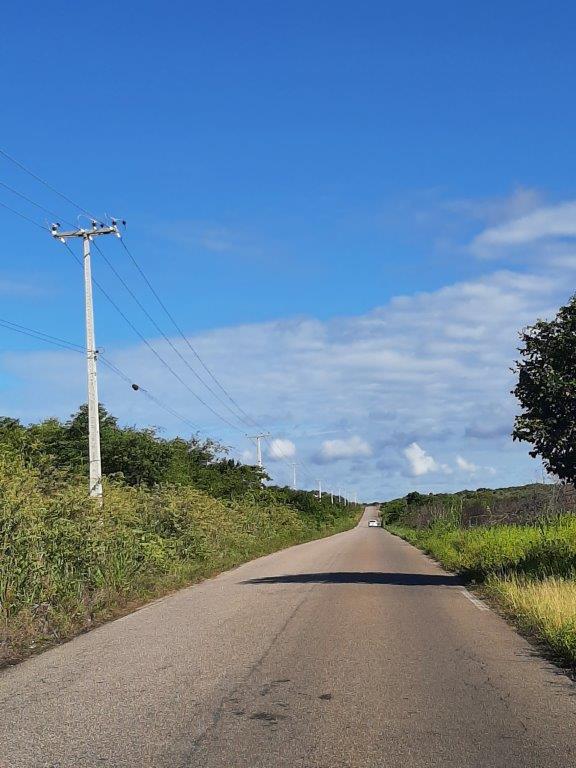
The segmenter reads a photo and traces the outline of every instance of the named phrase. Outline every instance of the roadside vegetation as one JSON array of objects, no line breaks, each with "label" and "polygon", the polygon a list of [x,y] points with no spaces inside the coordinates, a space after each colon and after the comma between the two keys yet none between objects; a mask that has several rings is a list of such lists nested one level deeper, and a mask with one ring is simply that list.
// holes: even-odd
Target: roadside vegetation
[{"label": "roadside vegetation", "polygon": [[163,440],[153,429],[122,428],[103,408],[101,413],[105,500],[102,508],[87,496],[87,441],[86,408],[82,409],[65,424],[54,419],[27,427],[12,419],[0,419],[0,665],[11,663],[36,650],[68,638],[176,588],[274,550],[352,527],[358,518],[359,508],[330,503],[329,496],[319,501],[314,493],[262,485],[262,470],[230,460],[222,447],[210,441]]},{"label": "roadside vegetation", "polygon": [[449,569],[480,585],[483,593],[493,598],[509,617],[521,628],[548,645],[558,660],[576,666],[576,517],[572,513],[575,493],[572,486],[532,485],[524,487],[494,490],[465,491],[455,494],[423,495],[416,493],[381,505],[382,520],[388,529],[424,550]]}]

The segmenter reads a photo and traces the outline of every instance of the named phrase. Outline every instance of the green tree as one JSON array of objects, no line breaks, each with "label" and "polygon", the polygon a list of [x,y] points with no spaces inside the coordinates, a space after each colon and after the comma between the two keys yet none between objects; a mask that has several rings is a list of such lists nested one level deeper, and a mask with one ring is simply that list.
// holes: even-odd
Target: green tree
[{"label": "green tree", "polygon": [[522,406],[522,413],[516,417],[514,429],[512,434],[514,439],[531,443],[533,447],[529,452],[532,457],[540,456],[547,471],[557,475],[563,482],[574,482],[576,478],[576,296],[573,296],[569,303],[560,309],[552,321],[539,320],[521,333],[520,360],[516,361],[514,370],[519,377],[513,392]]}]

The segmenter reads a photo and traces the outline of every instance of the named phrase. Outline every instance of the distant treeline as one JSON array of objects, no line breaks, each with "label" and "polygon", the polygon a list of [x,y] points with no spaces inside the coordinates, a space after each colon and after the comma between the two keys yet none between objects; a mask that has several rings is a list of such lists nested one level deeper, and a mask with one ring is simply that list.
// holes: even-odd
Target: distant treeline
[{"label": "distant treeline", "polygon": [[[159,484],[192,485],[218,497],[234,497],[259,488],[264,474],[258,467],[244,465],[228,457],[225,449],[215,441],[193,437],[187,440],[180,438],[166,439],[160,436],[155,428],[120,427],[117,419],[101,405],[100,419],[102,466],[104,476],[122,480],[129,485],[152,487]],[[46,474],[61,473],[64,477],[88,475],[88,406],[83,406],[65,422],[51,418],[36,424],[24,425],[16,419],[5,417],[0,419],[0,448],[18,453],[33,466]]]},{"label": "distant treeline", "polygon": [[414,491],[401,498],[381,503],[382,518],[387,522],[417,528],[426,527],[440,520],[452,520],[455,524],[466,527],[480,525],[511,524],[525,524],[544,517],[549,517],[576,511],[576,493],[572,485],[536,484],[496,489],[480,488],[476,490],[464,490],[454,493],[432,494],[424,494]]}]

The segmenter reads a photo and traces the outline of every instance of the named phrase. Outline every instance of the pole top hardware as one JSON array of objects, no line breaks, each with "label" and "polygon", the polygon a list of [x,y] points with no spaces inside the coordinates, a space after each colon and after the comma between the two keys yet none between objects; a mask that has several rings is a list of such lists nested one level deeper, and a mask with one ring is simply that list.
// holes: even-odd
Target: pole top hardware
[{"label": "pole top hardware", "polygon": [[[91,222],[91,228],[81,228],[73,230],[61,231],[59,223],[53,223],[50,228],[51,235],[62,242],[65,242],[67,239],[76,237],[93,239],[93,237],[100,235],[114,234],[120,238],[121,234],[118,226],[119,222],[117,219],[112,219],[110,225],[93,219]],[[125,220],[121,220],[121,224],[125,227]]]}]

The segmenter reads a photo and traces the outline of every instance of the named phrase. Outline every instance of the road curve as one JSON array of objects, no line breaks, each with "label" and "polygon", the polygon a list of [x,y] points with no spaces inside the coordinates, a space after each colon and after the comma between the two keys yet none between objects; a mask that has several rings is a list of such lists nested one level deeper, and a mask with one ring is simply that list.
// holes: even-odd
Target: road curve
[{"label": "road curve", "polygon": [[568,678],[546,662],[496,614],[473,601],[456,580],[408,544],[378,528],[366,527],[375,510],[368,509],[355,530],[278,552],[181,591],[0,674],[0,766],[11,768],[274,768],[568,768],[575,765],[576,690]]}]

